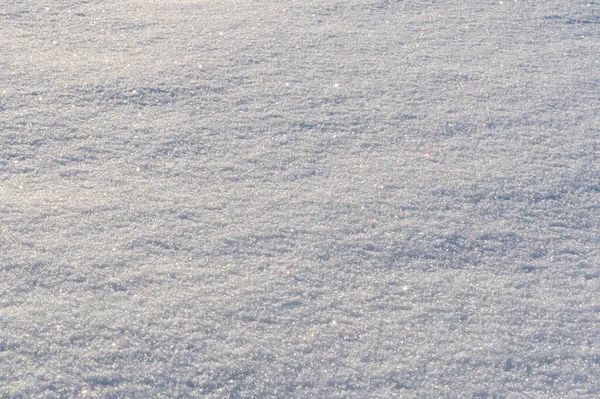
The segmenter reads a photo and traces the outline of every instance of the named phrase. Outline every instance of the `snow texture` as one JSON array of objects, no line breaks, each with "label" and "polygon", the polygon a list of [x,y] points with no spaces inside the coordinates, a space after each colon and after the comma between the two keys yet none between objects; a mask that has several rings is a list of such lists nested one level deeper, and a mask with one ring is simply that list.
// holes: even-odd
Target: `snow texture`
[{"label": "snow texture", "polygon": [[0,392],[1,398],[195,398],[600,398],[600,5],[599,1],[275,0],[3,0],[0,4]]}]

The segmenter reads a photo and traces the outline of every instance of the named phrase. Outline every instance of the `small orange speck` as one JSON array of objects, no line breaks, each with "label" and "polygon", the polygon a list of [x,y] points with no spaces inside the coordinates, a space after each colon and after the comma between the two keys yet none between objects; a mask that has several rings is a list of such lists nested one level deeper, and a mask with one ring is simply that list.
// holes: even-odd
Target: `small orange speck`
[{"label": "small orange speck", "polygon": [[424,152],[424,156],[427,157],[429,157],[431,155],[430,152]]}]

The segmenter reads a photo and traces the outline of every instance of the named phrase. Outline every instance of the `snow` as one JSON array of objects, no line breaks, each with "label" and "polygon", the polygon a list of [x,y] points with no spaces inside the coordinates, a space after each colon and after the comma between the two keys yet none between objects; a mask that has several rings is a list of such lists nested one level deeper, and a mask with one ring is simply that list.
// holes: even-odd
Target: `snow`
[{"label": "snow", "polygon": [[0,5],[0,331],[0,397],[403,398],[597,397],[600,393],[599,277],[600,243],[599,97],[600,5],[589,1],[523,2],[464,2],[360,0],[264,1],[7,1]]}]

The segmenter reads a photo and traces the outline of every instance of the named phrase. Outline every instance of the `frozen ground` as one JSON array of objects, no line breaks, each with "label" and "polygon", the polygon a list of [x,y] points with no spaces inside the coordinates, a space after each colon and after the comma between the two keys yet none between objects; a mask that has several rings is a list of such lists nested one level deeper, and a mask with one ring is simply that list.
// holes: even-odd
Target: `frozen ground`
[{"label": "frozen ground", "polygon": [[593,398],[600,396],[600,2],[596,1],[487,1],[299,0],[293,1],[74,0],[2,0],[0,8],[0,398],[36,397],[387,398]]}]

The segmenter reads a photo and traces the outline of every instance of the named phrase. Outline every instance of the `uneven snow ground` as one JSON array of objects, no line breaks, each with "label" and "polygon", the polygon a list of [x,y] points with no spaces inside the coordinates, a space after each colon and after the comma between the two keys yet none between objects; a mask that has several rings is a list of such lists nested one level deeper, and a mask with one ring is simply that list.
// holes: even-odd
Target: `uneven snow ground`
[{"label": "uneven snow ground", "polygon": [[493,1],[294,0],[290,1],[76,0],[4,0],[0,5],[0,397],[413,398],[590,398],[600,396],[600,5],[598,1]]}]

